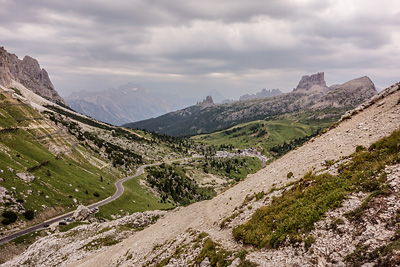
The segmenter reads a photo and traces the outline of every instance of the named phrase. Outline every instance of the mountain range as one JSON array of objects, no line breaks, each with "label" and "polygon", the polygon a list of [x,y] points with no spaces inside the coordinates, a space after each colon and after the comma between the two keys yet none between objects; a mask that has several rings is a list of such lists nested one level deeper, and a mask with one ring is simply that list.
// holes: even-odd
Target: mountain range
[{"label": "mountain range", "polygon": [[[132,83],[128,83],[115,89],[113,88],[107,90],[94,92],[83,91],[79,92],[74,92],[65,99],[69,106],[76,111],[101,121],[109,123],[113,125],[120,125],[157,117],[164,114],[185,108],[195,103],[199,99],[195,98],[185,98],[166,92],[150,92]],[[239,101],[244,100],[269,97],[281,94],[283,93],[278,89],[268,90],[264,89],[256,94],[246,94],[240,97]],[[229,100],[224,100],[224,98],[217,90],[213,90],[208,93],[216,103],[232,103],[237,101]]]},{"label": "mountain range", "polygon": [[226,104],[217,105],[209,101],[206,106],[199,104],[180,110],[163,115],[157,118],[149,119],[137,122],[126,124],[123,126],[134,129],[144,129],[170,135],[179,136],[207,133],[218,130],[224,129],[239,123],[261,119],[267,119],[275,116],[289,113],[293,114],[298,113],[311,112],[313,116],[323,111],[316,119],[321,119],[325,117],[340,117],[346,110],[351,109],[373,96],[377,92],[373,83],[368,77],[361,77],[347,82],[340,85],[335,85],[328,87],[324,79],[324,73],[322,72],[316,74],[303,76],[299,83],[292,92],[266,98],[253,99]]},{"label": "mountain range", "polygon": [[121,125],[130,122],[142,120],[159,116],[166,113],[180,109],[196,102],[194,99],[181,98],[181,97],[167,93],[157,92],[148,92],[144,89],[137,86],[130,82],[115,89],[109,89],[104,91],[94,92],[87,92],[85,91],[72,93],[66,100],[70,107],[78,112],[86,115],[101,121],[116,125]]},{"label": "mountain range", "polygon": [[263,98],[275,96],[282,94],[282,92],[278,89],[274,89],[270,90],[262,89],[261,92],[259,92],[255,94],[246,94],[240,97],[239,100],[239,101],[250,100],[250,99]]}]

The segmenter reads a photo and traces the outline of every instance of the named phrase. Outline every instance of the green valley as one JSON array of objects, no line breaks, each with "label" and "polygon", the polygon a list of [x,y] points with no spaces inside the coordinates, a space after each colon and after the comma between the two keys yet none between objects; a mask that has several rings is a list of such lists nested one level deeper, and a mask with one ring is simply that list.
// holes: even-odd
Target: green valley
[{"label": "green valley", "polygon": [[292,140],[293,144],[300,145],[314,136],[324,129],[328,127],[338,120],[340,116],[334,116],[322,119],[316,119],[315,116],[310,117],[310,114],[304,113],[294,115],[288,114],[274,117],[269,120],[259,120],[240,124],[222,131],[206,134],[194,136],[189,139],[197,143],[201,143],[222,148],[239,149],[245,149],[250,147],[254,147],[263,154],[269,156],[275,156],[279,153],[270,151],[289,144]]}]

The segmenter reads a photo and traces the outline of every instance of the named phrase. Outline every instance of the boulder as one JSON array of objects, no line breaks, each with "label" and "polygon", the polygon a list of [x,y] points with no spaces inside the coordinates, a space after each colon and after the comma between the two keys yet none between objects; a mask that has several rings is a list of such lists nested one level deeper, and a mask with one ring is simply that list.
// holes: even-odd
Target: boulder
[{"label": "boulder", "polygon": [[35,180],[35,176],[29,173],[24,173],[20,172],[22,173],[16,173],[16,176],[23,180],[23,181],[27,182],[31,182],[31,181]]},{"label": "boulder", "polygon": [[4,203],[4,197],[5,199],[8,194],[8,190],[6,188],[2,187],[0,187],[0,203]]},{"label": "boulder", "polygon": [[82,221],[87,219],[89,217],[90,213],[90,209],[83,205],[79,205],[77,209],[72,216],[72,218],[78,221]]}]

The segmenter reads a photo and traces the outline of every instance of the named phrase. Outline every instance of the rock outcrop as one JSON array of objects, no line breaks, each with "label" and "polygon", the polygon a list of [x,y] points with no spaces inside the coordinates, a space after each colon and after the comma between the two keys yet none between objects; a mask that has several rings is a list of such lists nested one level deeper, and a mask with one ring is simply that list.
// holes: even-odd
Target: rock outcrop
[{"label": "rock outcrop", "polygon": [[78,221],[82,221],[86,219],[90,214],[90,209],[83,205],[79,205],[77,209],[71,217]]},{"label": "rock outcrop", "polygon": [[55,103],[59,104],[66,105],[65,101],[56,91],[45,69],[41,69],[37,60],[29,56],[25,56],[22,61],[14,54],[9,53],[2,47],[0,47],[0,85],[7,87],[11,86],[13,80],[22,84],[35,93]]},{"label": "rock outcrop", "polygon": [[294,90],[295,91],[307,91],[311,89],[315,86],[326,88],[327,88],[326,81],[325,83],[324,76],[324,72],[320,72],[310,76],[308,75],[304,75],[297,86]]},{"label": "rock outcrop", "polygon": [[21,173],[16,173],[16,176],[20,178],[22,180],[26,182],[30,182],[35,180],[35,176],[29,173],[19,172]]},{"label": "rock outcrop", "polygon": [[205,108],[213,106],[214,104],[213,98],[211,96],[207,96],[206,99],[205,99],[201,102],[199,102],[195,105],[200,106],[203,108]]}]

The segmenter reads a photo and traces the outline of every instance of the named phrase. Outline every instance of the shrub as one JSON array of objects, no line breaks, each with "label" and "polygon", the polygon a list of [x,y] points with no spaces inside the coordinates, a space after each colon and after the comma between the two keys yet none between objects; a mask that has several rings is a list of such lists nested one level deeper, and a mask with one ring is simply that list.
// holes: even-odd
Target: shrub
[{"label": "shrub", "polygon": [[27,210],[27,211],[23,213],[23,216],[28,220],[33,220],[34,218],[34,211],[32,210]]},{"label": "shrub", "polygon": [[356,152],[359,152],[365,150],[365,147],[361,145],[358,145],[356,148]]},{"label": "shrub", "polygon": [[96,197],[99,197],[101,195],[97,192],[95,192],[92,194]]},{"label": "shrub", "polygon": [[227,251],[214,242],[209,238],[208,238],[204,241],[202,250],[201,250],[199,255],[196,257],[195,261],[198,265],[199,264],[206,258],[208,258],[211,266],[229,266],[232,260],[228,260],[229,256],[233,253]]},{"label": "shrub", "polygon": [[6,211],[1,215],[5,218],[2,220],[2,224],[5,225],[7,225],[13,223],[17,220],[18,216],[17,214],[12,211]]},{"label": "shrub", "polygon": [[315,237],[311,235],[309,235],[309,237],[308,235],[304,241],[304,247],[307,252],[308,250],[311,246],[314,242],[315,244]]},{"label": "shrub", "polygon": [[323,165],[327,167],[329,167],[333,165],[334,165],[335,161],[333,160],[325,160],[324,164]]}]

